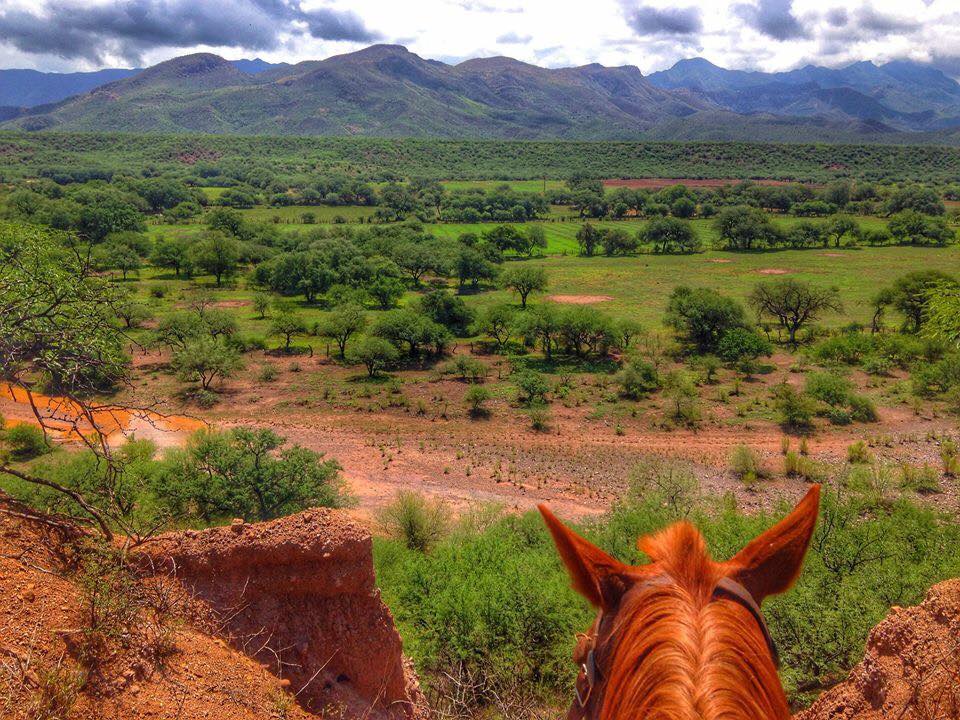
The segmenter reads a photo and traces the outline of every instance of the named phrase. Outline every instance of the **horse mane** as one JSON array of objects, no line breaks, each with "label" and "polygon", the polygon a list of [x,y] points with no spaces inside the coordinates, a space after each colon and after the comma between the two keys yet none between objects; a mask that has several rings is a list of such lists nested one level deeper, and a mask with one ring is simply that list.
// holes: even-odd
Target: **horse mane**
[{"label": "horse mane", "polygon": [[639,583],[623,597],[609,636],[610,647],[602,649],[609,671],[599,716],[600,720],[660,720],[781,720],[790,716],[787,703],[763,633],[748,610],[735,601],[712,597],[717,582],[727,573],[724,565],[711,559],[702,535],[690,524],[683,521],[638,541],[638,546],[652,560],[644,574],[667,576],[669,583]]}]

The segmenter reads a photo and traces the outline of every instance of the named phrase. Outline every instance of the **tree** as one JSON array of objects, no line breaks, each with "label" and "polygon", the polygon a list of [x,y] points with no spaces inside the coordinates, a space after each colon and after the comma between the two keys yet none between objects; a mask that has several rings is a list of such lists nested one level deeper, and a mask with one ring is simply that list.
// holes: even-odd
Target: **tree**
[{"label": "tree", "polygon": [[672,293],[669,300],[665,322],[679,332],[701,353],[715,353],[721,339],[729,329],[746,326],[744,309],[739,303],[711,289],[679,286]]},{"label": "tree", "polygon": [[324,460],[322,455],[296,445],[285,447],[286,439],[266,429],[237,428],[226,432],[202,431],[192,436],[184,449],[172,451],[165,460],[156,484],[159,497],[175,514],[197,515],[206,522],[237,517],[252,521],[265,521],[315,506],[338,507],[344,504],[339,464],[332,460]]},{"label": "tree", "polygon": [[253,306],[261,320],[265,319],[267,312],[270,308],[271,300],[269,293],[260,291],[254,293],[252,301]]},{"label": "tree", "polygon": [[368,322],[367,317],[362,307],[355,303],[346,303],[336,307],[319,323],[317,328],[318,334],[333,339],[337,344],[341,360],[345,360],[347,344],[351,337],[365,328]]},{"label": "tree", "polygon": [[833,288],[818,288],[794,279],[785,279],[776,281],[758,284],[751,293],[749,301],[759,315],[773,316],[788,333],[789,343],[795,347],[797,343],[796,337],[797,331],[810,322],[814,321],[826,310],[840,311],[842,307],[837,291]]},{"label": "tree", "polygon": [[581,254],[591,258],[595,253],[597,246],[601,243],[603,232],[590,223],[585,223],[577,232],[576,238],[580,247]]},{"label": "tree", "polygon": [[202,390],[208,390],[216,381],[228,378],[243,368],[244,364],[239,352],[221,338],[216,339],[205,336],[187,341],[183,347],[175,352],[172,358],[172,366],[179,379],[185,382],[199,382]]},{"label": "tree", "polygon": [[493,281],[497,276],[497,266],[491,262],[477,248],[461,245],[454,259],[454,269],[461,291],[465,285],[469,281],[473,287],[477,287],[481,281]]},{"label": "tree", "polygon": [[615,228],[606,231],[603,235],[601,242],[606,256],[624,255],[637,249],[637,239],[626,231],[620,228]]},{"label": "tree", "polygon": [[504,347],[509,341],[512,334],[516,315],[514,308],[506,304],[501,304],[488,307],[480,311],[479,316],[472,330],[476,334],[485,334],[493,338],[496,344],[498,352],[502,352]]},{"label": "tree", "polygon": [[744,328],[732,328],[725,333],[721,339],[717,349],[717,355],[726,362],[733,363],[754,360],[761,356],[768,356],[772,354],[773,348],[771,342],[752,329]]},{"label": "tree", "polygon": [[132,248],[124,244],[110,244],[97,247],[97,265],[104,269],[113,269],[121,271],[122,279],[126,280],[129,273],[138,273],[142,265],[141,258]]},{"label": "tree", "polygon": [[378,309],[387,310],[394,307],[405,292],[405,288],[403,282],[398,278],[387,275],[379,275],[368,283],[365,288],[370,295],[376,301]]},{"label": "tree", "polygon": [[905,210],[891,217],[888,226],[890,234],[899,244],[932,245],[943,246],[956,240],[955,232],[948,226],[945,218],[939,217],[930,217],[913,210]]},{"label": "tree", "polygon": [[467,333],[467,329],[474,320],[474,312],[462,299],[443,289],[437,289],[421,297],[417,304],[419,310],[427,317],[446,328],[457,337],[464,337]]},{"label": "tree", "polygon": [[539,341],[545,356],[548,361],[552,359],[552,354],[559,337],[561,329],[561,319],[557,307],[552,304],[544,304],[533,308],[528,312],[523,313],[517,320],[517,329],[519,333],[533,342]]},{"label": "tree", "polygon": [[724,209],[714,222],[722,246],[732,250],[749,250],[774,244],[779,240],[779,234],[767,215],[761,209],[745,206],[738,206]]},{"label": "tree", "polygon": [[702,248],[702,244],[693,229],[690,223],[676,218],[661,217],[650,220],[641,232],[641,238],[644,243],[652,245],[654,253],[686,253],[699,252]]},{"label": "tree", "polygon": [[671,203],[670,210],[672,215],[678,218],[690,218],[696,213],[696,203],[688,197],[679,197]]},{"label": "tree", "polygon": [[431,347],[435,354],[441,354],[449,341],[450,335],[446,328],[413,309],[406,308],[388,312],[382,315],[371,328],[370,334],[388,340],[399,350],[406,348],[411,359],[417,356],[424,347]]},{"label": "tree", "polygon": [[399,354],[393,344],[384,338],[371,336],[364,336],[351,346],[346,355],[346,360],[351,364],[362,364],[366,367],[369,377],[374,377],[397,360]]},{"label": "tree", "polygon": [[533,267],[517,265],[506,269],[501,275],[500,281],[503,288],[512,290],[520,296],[522,309],[526,309],[528,296],[532,293],[545,291],[548,285],[547,273],[543,267]]},{"label": "tree", "polygon": [[897,279],[893,286],[893,306],[905,316],[907,329],[915,333],[920,331],[924,321],[924,317],[930,297],[931,291],[942,288],[957,287],[957,281],[951,276],[938,270],[924,270],[909,273]]},{"label": "tree", "polygon": [[881,330],[886,308],[895,302],[896,298],[896,294],[893,288],[885,288],[876,293],[871,300],[872,313],[871,320],[871,334],[876,334]]},{"label": "tree", "polygon": [[526,232],[526,250],[524,254],[528,257],[532,257],[535,252],[539,250],[546,249],[548,244],[545,231],[540,225],[531,225]]},{"label": "tree", "polygon": [[860,236],[860,228],[858,223],[851,217],[844,215],[835,215],[826,223],[824,247],[831,238],[835,247],[839,248],[844,237],[849,236],[856,238]]},{"label": "tree", "polygon": [[808,220],[804,220],[799,222],[791,228],[787,234],[786,239],[787,243],[792,247],[797,249],[820,246],[821,245],[826,246],[829,241],[829,237],[826,233],[823,225]]},{"label": "tree", "polygon": [[[108,541],[117,529],[136,544],[143,537],[142,528],[129,521],[116,490],[124,472],[107,438],[110,428],[101,427],[99,419],[123,408],[91,399],[96,393],[123,381],[127,373],[128,358],[124,354],[125,336],[112,320],[112,309],[121,297],[119,289],[96,275],[85,254],[67,249],[76,239],[35,226],[0,223],[0,364],[5,382],[31,399],[30,406],[37,421],[45,433],[63,429],[66,423],[102,470],[95,484],[83,488],[71,481],[60,482],[54,474],[41,468],[23,468],[0,454],[0,470],[34,487],[51,491],[66,503],[65,511],[87,524],[93,524]],[[45,378],[45,385],[69,400],[52,408],[34,396],[36,378]]]},{"label": "tree", "polygon": [[289,353],[293,336],[301,335],[306,332],[306,325],[302,317],[294,311],[288,308],[282,308],[275,314],[271,320],[271,334],[280,336],[284,338],[284,351]]},{"label": "tree", "polygon": [[187,241],[181,238],[159,238],[156,243],[149,260],[154,266],[173,269],[176,276],[180,276],[181,271],[189,266],[189,247]]},{"label": "tree", "polygon": [[132,297],[126,297],[117,302],[114,309],[116,315],[124,324],[125,328],[129,329],[138,328],[145,322],[151,318],[151,313],[149,308],[143,303]]},{"label": "tree", "polygon": [[224,277],[230,278],[236,273],[240,255],[240,248],[237,240],[219,231],[208,231],[191,247],[190,255],[191,263],[208,274],[215,276],[216,285],[220,286]]}]

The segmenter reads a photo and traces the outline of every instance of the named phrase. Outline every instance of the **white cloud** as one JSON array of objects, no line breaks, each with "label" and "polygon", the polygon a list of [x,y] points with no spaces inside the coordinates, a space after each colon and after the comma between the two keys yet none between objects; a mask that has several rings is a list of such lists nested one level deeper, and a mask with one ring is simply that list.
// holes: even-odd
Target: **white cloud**
[{"label": "white cloud", "polygon": [[[235,45],[190,45],[192,37],[198,42],[222,42],[217,33],[186,33],[175,27],[166,33],[138,32],[127,23],[104,23],[97,51],[66,58],[61,50],[77,40],[77,29],[49,15],[49,7],[76,7],[75,18],[101,17],[155,0],[1,0],[0,27],[7,16],[48,18],[42,32],[64,38],[62,45],[28,36],[17,41],[5,32],[0,40],[0,66],[63,70],[129,65],[134,52],[141,63],[150,64],[188,52],[211,51],[233,58],[257,55],[271,61],[297,62],[355,50],[369,43],[363,37],[378,37],[384,42],[400,42],[426,58],[461,58],[502,54],[550,67],[598,62],[608,65],[636,64],[645,73],[662,69],[683,58],[700,55],[721,66],[776,71],[811,62],[835,66],[859,60],[883,61],[903,57],[936,63],[960,72],[960,8],[955,0],[593,0],[588,4],[559,0],[219,0],[222,16],[242,18],[241,10],[274,18],[274,25],[235,34],[254,41]],[[180,9],[179,23],[192,5],[186,0],[165,0]],[[112,38],[110,33],[122,31],[126,35]],[[130,35],[138,41],[131,51]]]}]

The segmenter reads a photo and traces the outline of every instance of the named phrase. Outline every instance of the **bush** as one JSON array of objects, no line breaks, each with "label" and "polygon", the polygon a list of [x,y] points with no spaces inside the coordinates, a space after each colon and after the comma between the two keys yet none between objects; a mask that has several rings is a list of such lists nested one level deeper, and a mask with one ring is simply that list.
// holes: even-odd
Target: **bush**
[{"label": "bush", "polygon": [[861,440],[848,446],[847,451],[847,462],[853,464],[863,464],[871,462],[872,458],[865,442]]},{"label": "bush", "polygon": [[878,414],[874,402],[869,398],[865,396],[856,394],[851,396],[849,400],[850,414],[852,419],[857,422],[874,422],[878,420]]},{"label": "bush", "polygon": [[758,457],[752,449],[745,445],[739,444],[732,450],[730,458],[730,470],[742,481],[748,485],[755,483],[760,476],[760,465]]},{"label": "bush", "polygon": [[528,411],[532,429],[538,432],[545,432],[549,430],[552,421],[552,417],[548,407],[542,404],[534,404]]},{"label": "bush", "polygon": [[814,372],[807,376],[805,384],[805,392],[810,396],[833,407],[847,405],[850,399],[852,386],[848,380],[834,373],[826,372]]},{"label": "bush", "polygon": [[774,391],[775,406],[779,413],[781,424],[788,428],[797,429],[807,429],[812,427],[816,408],[814,402],[807,396],[797,392],[792,386],[782,382]]},{"label": "bush", "polygon": [[472,385],[465,395],[465,401],[468,407],[471,416],[478,417],[487,415],[489,411],[484,407],[486,402],[490,399],[491,395],[490,391],[486,388],[480,385]]},{"label": "bush", "polygon": [[717,347],[717,355],[727,363],[734,363],[746,360],[754,360],[761,356],[770,356],[774,350],[770,341],[751,329],[743,328],[732,328],[724,333]]},{"label": "bush", "polygon": [[621,388],[621,394],[625,397],[635,400],[640,399],[657,390],[660,386],[659,376],[655,367],[650,363],[640,360],[636,360],[629,363],[617,374],[616,379]]},{"label": "bush", "polygon": [[941,489],[937,473],[933,468],[926,464],[920,467],[914,466],[904,462],[900,467],[900,488],[922,494],[940,493]]},{"label": "bush", "polygon": [[448,532],[450,521],[450,508],[440,499],[428,499],[420,493],[407,490],[399,490],[396,495],[394,501],[378,512],[376,516],[380,530],[388,537],[400,541],[407,549],[425,553],[430,551]]},{"label": "bush", "polygon": [[394,345],[382,338],[378,337],[364,336],[350,346],[346,353],[346,361],[350,364],[361,364],[365,366],[368,372],[368,376],[372,378],[397,361],[399,355]]},{"label": "bush", "polygon": [[278,376],[278,371],[276,367],[270,364],[266,364],[261,367],[257,377],[259,382],[274,382]]},{"label": "bush", "polygon": [[51,448],[42,429],[36,426],[24,423],[20,423],[4,431],[3,438],[10,450],[12,457],[17,460],[29,460],[49,452]]},{"label": "bush", "polygon": [[549,389],[549,385],[545,377],[540,373],[530,370],[523,370],[514,374],[514,382],[518,390],[518,400],[522,403],[530,405],[546,403],[546,396]]},{"label": "bush", "polygon": [[840,364],[855,365],[859,364],[874,350],[875,344],[872,337],[861,333],[850,333],[829,338],[818,343],[812,350],[812,355],[818,362],[828,364]]}]

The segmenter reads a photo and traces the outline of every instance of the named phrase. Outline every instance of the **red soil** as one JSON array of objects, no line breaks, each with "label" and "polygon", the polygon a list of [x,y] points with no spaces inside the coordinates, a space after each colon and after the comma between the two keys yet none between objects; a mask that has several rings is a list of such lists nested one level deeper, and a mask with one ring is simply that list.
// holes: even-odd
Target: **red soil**
[{"label": "red soil", "polygon": [[271,522],[251,525],[236,520],[232,526],[199,532],[169,533],[145,547],[142,556],[156,572],[172,573],[180,580],[233,647],[261,662],[279,677],[288,679],[292,691],[306,709],[320,713],[332,707],[343,708],[349,717],[412,718],[419,695],[415,680],[404,667],[400,637],[374,583],[371,534],[333,510],[315,509]]},{"label": "red soil", "polygon": [[895,607],[885,619],[871,631],[863,661],[852,670],[847,680],[825,693],[807,710],[798,714],[795,720],[879,720],[889,718],[904,720],[954,720],[960,716],[960,580],[952,580],[934,586],[920,605],[904,609]]},{"label": "red soil", "polygon": [[612,296],[604,295],[552,295],[547,298],[554,302],[565,304],[584,305],[599,303],[613,300]]},{"label": "red soil", "polygon": [[[153,609],[136,621],[133,631],[94,664],[80,660],[90,609],[76,575],[84,534],[68,524],[49,525],[50,520],[22,517],[30,511],[0,497],[0,717],[9,720],[62,717],[72,720],[129,720],[133,718],[176,718],[180,720],[307,720],[317,708],[346,719],[397,720],[420,714],[420,696],[413,675],[403,667],[399,638],[374,586],[369,535],[334,512],[311,512],[270,524],[167,536],[138,557],[153,559],[154,574],[141,575],[139,587],[167,587],[173,602],[165,626],[172,635],[162,658],[143,642],[156,622]],[[43,698],[58,688],[64,701],[58,713],[42,712]],[[176,573],[164,573],[176,561]]]}]

